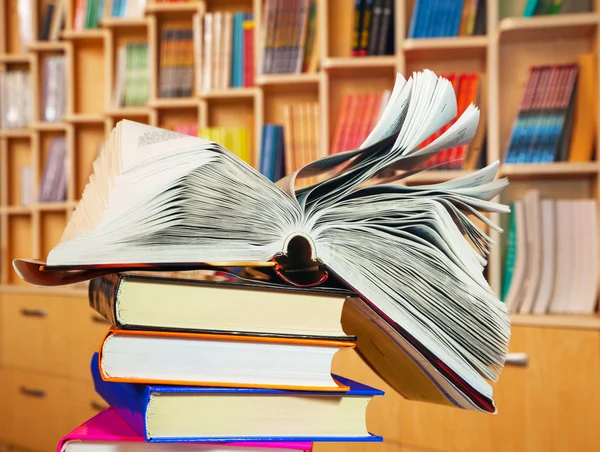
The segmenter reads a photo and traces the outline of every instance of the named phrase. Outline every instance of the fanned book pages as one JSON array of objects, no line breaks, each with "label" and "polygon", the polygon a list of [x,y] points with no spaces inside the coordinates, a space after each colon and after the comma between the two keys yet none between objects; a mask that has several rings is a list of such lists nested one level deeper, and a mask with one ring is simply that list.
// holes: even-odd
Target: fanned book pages
[{"label": "fanned book pages", "polygon": [[[128,121],[119,122],[94,165],[94,171],[59,243],[43,261],[16,259],[13,265],[23,279],[40,285],[62,285],[118,271],[232,265],[273,266],[282,277],[295,284],[319,284],[329,275],[357,293],[365,303],[352,307],[349,326],[345,333],[358,336],[358,352],[397,390],[409,398],[492,412],[496,410],[488,380],[496,380],[504,364],[511,327],[505,306],[492,291],[482,273],[493,242],[468,216],[474,216],[491,228],[501,230],[481,212],[509,212],[509,208],[492,201],[508,183],[496,177],[498,162],[473,173],[440,184],[413,186],[396,183],[419,171],[422,163],[445,149],[470,143],[478,127],[479,109],[472,105],[441,135],[423,147],[422,142],[456,117],[457,103],[451,83],[427,70],[413,74],[408,80],[398,73],[392,93],[376,125],[358,149],[326,156],[273,183],[217,143]],[[295,179],[319,176],[326,178],[321,183],[295,190]],[[394,178],[375,177],[392,168]],[[388,353],[381,357],[380,344]]]}]

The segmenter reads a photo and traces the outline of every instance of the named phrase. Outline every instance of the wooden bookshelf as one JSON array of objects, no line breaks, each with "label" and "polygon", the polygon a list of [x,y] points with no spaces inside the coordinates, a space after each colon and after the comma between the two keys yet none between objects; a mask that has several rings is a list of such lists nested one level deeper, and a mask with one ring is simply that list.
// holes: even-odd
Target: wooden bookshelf
[{"label": "wooden bookshelf", "polygon": [[[16,42],[16,36],[5,36],[0,55],[0,69],[16,65],[28,65],[36,77],[33,85],[39,86],[40,54],[65,53],[71,79],[68,112],[61,123],[33,122],[26,130],[1,130],[0,135],[7,159],[11,159],[10,147],[30,144],[29,159],[42,166],[42,140],[44,133],[72,134],[74,145],[87,135],[97,141],[122,117],[157,125],[178,117],[181,109],[189,118],[196,117],[201,126],[237,124],[236,111],[240,106],[254,117],[254,153],[257,154],[263,122],[281,120],[281,104],[298,100],[319,101],[322,111],[322,148],[328,149],[343,94],[359,91],[366,85],[391,88],[395,70],[407,75],[415,70],[430,68],[437,71],[481,71],[487,74],[488,92],[487,161],[501,160],[526,78],[526,71],[533,64],[570,62],[581,52],[598,48],[600,17],[597,12],[534,17],[506,17],[499,20],[496,0],[488,0],[487,35],[455,38],[406,39],[413,6],[411,1],[398,1],[395,11],[397,51],[395,55],[385,56],[351,57],[349,51],[353,4],[351,0],[337,2],[334,11],[331,0],[322,2],[318,23],[320,40],[321,72],[313,74],[256,75],[256,87],[198,92],[195,97],[182,99],[158,99],[155,91],[146,106],[111,109],[110,100],[114,78],[116,44],[124,39],[148,39],[150,55],[158,55],[158,34],[154,31],[162,19],[191,21],[191,14],[196,12],[240,9],[254,12],[258,26],[256,36],[260,35],[261,2],[257,0],[242,0],[220,6],[214,2],[148,3],[145,18],[104,18],[99,29],[74,30],[70,21],[60,42],[33,41],[24,54],[6,47]],[[573,181],[579,188],[582,183],[591,189],[598,186],[599,162],[502,165],[499,172],[521,186],[537,186],[539,181],[559,181],[568,195]],[[75,202],[90,170],[81,168],[80,163],[90,164],[92,151],[86,150],[87,158],[77,158],[78,149],[69,149],[75,160],[69,180],[73,182],[68,202]],[[435,183],[463,174],[450,171],[430,171],[408,178],[407,183]],[[490,281],[496,291],[499,287],[502,252],[500,245],[491,256],[489,268]],[[5,191],[16,192],[17,176],[8,177],[5,170],[3,175]],[[20,282],[12,277],[0,279],[0,287]],[[552,52],[543,52],[549,38],[557,40]],[[153,64],[150,83],[156,87],[158,68]],[[32,242],[36,243],[41,230],[33,228]],[[18,206],[2,204],[4,213]],[[38,105],[42,90],[35,88]],[[24,207],[22,212],[33,212],[33,207]],[[18,33],[16,27],[10,27],[9,33]],[[4,200],[17,198],[4,194]],[[505,237],[497,236],[502,244]]]},{"label": "wooden bookshelf", "polygon": [[[197,1],[182,3],[148,3],[144,19],[104,18],[98,30],[73,30],[73,13],[77,0],[70,0],[67,27],[60,42],[35,41],[44,1],[31,0],[38,13],[32,19],[34,42],[22,53],[19,48],[18,28],[12,21],[16,13],[8,11],[14,0],[0,0],[0,71],[22,66],[31,69],[34,98],[34,122],[25,130],[0,130],[0,321],[6,313],[1,306],[28,303],[49,306],[77,325],[69,346],[83,356],[97,349],[101,335],[96,322],[91,320],[84,287],[39,288],[23,284],[9,264],[15,257],[44,257],[57,241],[88,180],[98,147],[117,121],[126,118],[157,126],[179,122],[197,122],[200,127],[245,126],[252,130],[254,161],[256,167],[263,123],[282,122],[283,105],[292,102],[319,102],[321,114],[321,147],[329,150],[344,94],[392,88],[396,71],[408,76],[414,71],[428,68],[438,72],[485,72],[487,81],[487,162],[502,160],[530,65],[573,63],[579,53],[593,51],[600,55],[600,0],[594,0],[594,12],[529,18],[499,16],[500,0],[487,0],[487,35],[461,38],[407,39],[414,0],[395,0],[395,55],[356,58],[350,55],[354,0],[321,0],[318,19],[321,71],[315,74],[256,75],[256,87],[199,92],[187,99],[157,99],[159,30],[165,23],[192,23],[192,13],[242,10],[255,13],[255,67],[259,68],[262,0]],[[500,414],[496,419],[407,402],[383,383],[353,352],[339,357],[335,367],[386,391],[383,401],[375,401],[368,420],[387,438],[381,452],[417,450],[489,450],[481,445],[498,444],[497,450],[553,450],[589,450],[588,445],[600,443],[600,433],[592,426],[593,414],[557,424],[554,407],[545,398],[556,399],[574,412],[580,412],[575,403],[598,405],[597,379],[600,375],[600,316],[511,315],[514,332],[511,351],[528,351],[532,364],[529,369],[506,369],[498,386]],[[600,162],[533,165],[501,165],[500,173],[512,182],[500,199],[508,203],[535,186],[544,195],[566,198],[581,197],[600,199]],[[117,46],[133,38],[147,41],[152,58],[150,75],[151,95],[147,106],[112,108]],[[37,195],[50,137],[65,136],[68,144],[68,186],[66,202],[20,206],[19,170],[24,166],[33,165],[33,196]],[[60,123],[40,123],[42,57],[63,52],[67,61],[67,113]],[[56,370],[36,355],[33,366],[16,370],[44,375],[51,374],[63,387],[61,399],[71,396],[63,380],[87,385],[89,376],[88,368],[70,373],[68,368]],[[497,244],[489,260],[488,277],[495,292],[500,289],[505,236],[490,232]],[[431,184],[466,174],[461,171],[430,171],[407,178],[407,184]],[[370,446],[317,445],[314,452],[347,451],[366,452],[376,449]],[[571,430],[569,443],[541,432],[537,425],[558,431]],[[90,412],[91,391],[76,392],[87,406],[78,412],[77,422]],[[16,365],[1,354],[3,344],[0,336],[0,398],[3,370]],[[55,435],[45,442],[37,442],[30,448],[49,451],[55,444]],[[557,441],[535,448],[530,441],[539,436]],[[568,393],[572,385],[585,389],[586,397]],[[506,216],[490,215],[506,229]],[[524,396],[525,388],[535,383],[534,396]],[[0,433],[0,443],[15,440]],[[582,356],[583,365],[573,357],[574,350]],[[463,432],[478,432],[478,441]],[[523,419],[525,411],[536,421]],[[56,355],[70,354],[70,348]]]}]

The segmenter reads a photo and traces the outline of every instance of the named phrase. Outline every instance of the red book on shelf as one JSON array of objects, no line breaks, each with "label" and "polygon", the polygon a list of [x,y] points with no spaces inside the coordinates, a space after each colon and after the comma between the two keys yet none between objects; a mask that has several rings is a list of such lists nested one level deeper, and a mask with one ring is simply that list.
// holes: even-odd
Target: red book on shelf
[{"label": "red book on shelf", "polygon": [[254,52],[254,19],[247,19],[243,21],[243,40],[244,44],[243,61],[243,87],[250,87],[254,86],[254,80],[255,70],[254,61],[255,57]]}]

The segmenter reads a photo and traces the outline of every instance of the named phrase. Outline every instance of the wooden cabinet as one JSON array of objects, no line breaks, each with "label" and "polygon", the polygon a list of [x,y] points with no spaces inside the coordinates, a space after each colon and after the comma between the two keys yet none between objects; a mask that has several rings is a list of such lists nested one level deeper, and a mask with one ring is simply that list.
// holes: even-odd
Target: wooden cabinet
[{"label": "wooden cabinet", "polygon": [[[385,436],[384,444],[348,443],[344,444],[324,443],[315,445],[315,452],[394,452],[415,450],[499,452],[510,451],[594,451],[600,443],[600,431],[597,427],[600,414],[600,330],[526,326],[514,326],[510,348],[512,352],[525,352],[529,359],[526,367],[506,366],[494,390],[499,414],[489,415],[407,401],[392,390],[351,350],[342,350],[335,358],[334,371],[384,390],[385,396],[375,398],[368,407],[367,424],[371,432]],[[89,366],[92,353],[98,349],[107,326],[97,318],[85,299],[80,297],[56,297],[2,293],[0,297],[0,346],[2,367],[0,371],[0,441],[39,451],[52,450],[59,438],[107,405],[94,391]],[[23,314],[22,309],[46,311],[44,316]]]},{"label": "wooden cabinet", "polygon": [[510,351],[527,353],[529,363],[524,367],[506,366],[494,391],[499,414],[489,415],[462,411],[445,407],[407,401],[389,388],[367,367],[352,350],[337,359],[335,371],[385,390],[386,395],[371,402],[368,411],[368,427],[373,432],[384,436],[386,445],[318,445],[314,452],[355,451],[370,451],[387,452],[402,450],[469,451],[525,451],[529,452],[570,451],[596,451],[600,442],[600,430],[598,424],[600,417],[600,331],[515,326],[512,335]]},{"label": "wooden cabinet", "polygon": [[100,343],[110,325],[89,307],[88,300],[77,297],[43,296],[33,296],[29,294],[8,294],[0,294],[0,303],[1,307],[0,326],[2,337],[0,344],[0,361],[2,365],[70,378],[87,379],[89,375],[89,365],[92,353],[99,349]]},{"label": "wooden cabinet", "polygon": [[68,407],[65,402],[70,397],[68,385],[68,380],[49,376],[19,371],[3,368],[0,372],[0,397],[3,407],[0,411],[0,437],[6,442],[19,445],[33,450],[48,451],[55,447],[60,438],[67,430],[70,425]]},{"label": "wooden cabinet", "polygon": [[12,293],[0,293],[0,442],[35,451],[49,451],[55,449],[58,441],[62,436],[106,407],[106,403],[95,393],[90,373],[91,356],[98,348],[109,327],[89,306],[86,298]]}]

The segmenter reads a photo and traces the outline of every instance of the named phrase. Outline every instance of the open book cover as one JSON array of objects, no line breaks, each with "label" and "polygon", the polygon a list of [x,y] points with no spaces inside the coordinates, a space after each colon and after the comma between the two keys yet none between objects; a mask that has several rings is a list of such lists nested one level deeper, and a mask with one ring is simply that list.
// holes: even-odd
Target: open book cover
[{"label": "open book cover", "polygon": [[[261,452],[265,449],[274,449],[273,452],[285,452],[293,450],[310,452],[313,444],[309,442],[272,442],[230,443],[225,445],[218,445],[202,443],[189,443],[185,445],[176,444],[160,446],[146,443],[145,439],[139,435],[119,416],[114,408],[107,408],[75,429],[59,441],[56,452],[67,452],[70,444],[79,443],[94,445],[95,448],[90,447],[90,451],[98,451],[98,445],[108,445],[114,447],[108,450],[116,452],[123,450],[123,452],[160,451],[174,452],[178,451],[201,452]],[[143,443],[143,447],[134,449],[133,445]]]},{"label": "open book cover", "polygon": [[[509,212],[509,208],[493,201],[509,182],[496,178],[499,163],[443,183],[424,185],[404,185],[397,182],[422,170],[424,162],[445,149],[470,143],[477,130],[480,110],[472,104],[437,138],[423,147],[421,143],[457,116],[457,101],[450,82],[428,70],[414,73],[408,80],[398,73],[394,88],[377,124],[358,149],[330,155],[307,165],[274,184],[217,143],[128,121],[117,123],[97,161],[81,199],[67,225],[60,243],[50,251],[45,261],[18,259],[12,262],[19,276],[32,283],[46,285],[68,284],[118,271],[242,266],[269,267],[291,284],[318,285],[332,275],[360,296],[381,322],[379,328],[394,345],[390,350],[417,363],[429,363],[437,372],[420,371],[422,379],[434,379],[438,388],[448,384],[463,397],[445,396],[448,404],[495,413],[490,384],[486,380],[496,380],[503,367],[510,334],[510,323],[505,305],[496,297],[482,273],[493,241],[469,216],[474,216],[490,228],[502,231],[484,212]],[[322,182],[296,190],[296,179],[320,177]],[[402,394],[404,382],[399,374],[388,382]],[[358,350],[377,370],[379,360],[360,348],[360,335]],[[377,177],[393,169],[394,177]]]}]

